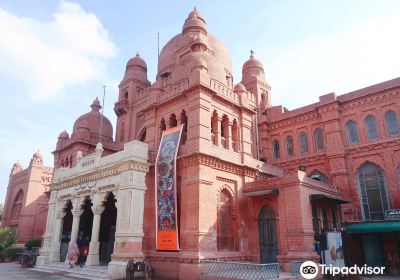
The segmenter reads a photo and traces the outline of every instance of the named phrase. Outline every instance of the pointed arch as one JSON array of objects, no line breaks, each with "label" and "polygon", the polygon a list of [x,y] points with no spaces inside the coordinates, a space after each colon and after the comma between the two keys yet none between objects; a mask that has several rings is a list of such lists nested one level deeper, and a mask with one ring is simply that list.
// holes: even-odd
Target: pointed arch
[{"label": "pointed arch", "polygon": [[390,136],[395,136],[400,135],[400,129],[398,120],[396,112],[392,111],[388,111],[385,115],[385,119],[387,131],[387,135]]},{"label": "pointed arch", "polygon": [[325,149],[325,145],[323,131],[321,128],[317,128],[314,132],[314,139],[316,151],[324,151]]},{"label": "pointed arch", "polygon": [[291,136],[287,136],[285,141],[286,147],[286,152],[287,156],[291,157],[294,156],[294,150],[293,137]]},{"label": "pointed arch", "polygon": [[272,144],[273,153],[274,159],[280,159],[280,147],[279,140],[277,139],[275,139]]},{"label": "pointed arch", "polygon": [[11,216],[11,220],[13,220],[18,219],[21,213],[22,205],[23,205],[24,193],[22,189],[20,189],[17,193],[14,200],[12,208]]},{"label": "pointed arch", "polygon": [[370,115],[365,119],[365,123],[367,138],[369,140],[374,140],[379,138],[379,134],[377,124],[376,119],[374,116]]},{"label": "pointed arch", "polygon": [[230,191],[223,187],[219,194],[218,206],[217,215],[217,249],[221,251],[222,250],[230,250],[228,251],[236,250],[234,235],[234,218],[233,197]]},{"label": "pointed arch", "polygon": [[367,162],[360,167],[357,172],[357,181],[360,204],[362,212],[362,216],[363,220],[369,220],[373,221],[380,220],[384,220],[385,215],[385,211],[391,208],[390,198],[384,172],[379,166],[373,163]]},{"label": "pointed arch", "polygon": [[309,149],[308,144],[308,140],[306,132],[302,132],[300,135],[300,150],[301,154],[305,154],[308,153]]},{"label": "pointed arch", "polygon": [[359,138],[357,125],[355,121],[351,120],[346,123],[347,134],[348,138],[348,143],[351,144],[358,144],[359,142]]}]

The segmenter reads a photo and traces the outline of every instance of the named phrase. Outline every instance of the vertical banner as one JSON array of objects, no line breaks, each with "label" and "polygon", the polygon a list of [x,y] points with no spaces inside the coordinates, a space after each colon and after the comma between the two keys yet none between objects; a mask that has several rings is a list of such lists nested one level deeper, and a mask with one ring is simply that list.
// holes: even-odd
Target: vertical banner
[{"label": "vertical banner", "polygon": [[181,125],[164,131],[163,132],[157,156],[155,167],[155,183],[156,223],[156,246],[157,250],[179,250],[178,233],[177,206],[176,181],[176,158],[179,146],[183,125]]}]

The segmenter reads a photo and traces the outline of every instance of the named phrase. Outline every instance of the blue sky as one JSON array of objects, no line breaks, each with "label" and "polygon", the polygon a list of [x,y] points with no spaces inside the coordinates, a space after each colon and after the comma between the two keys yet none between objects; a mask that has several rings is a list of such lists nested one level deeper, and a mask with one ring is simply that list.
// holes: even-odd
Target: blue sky
[{"label": "blue sky", "polygon": [[116,118],[112,108],[117,96],[117,86],[123,76],[127,60],[139,52],[147,62],[149,80],[154,82],[157,62],[157,32],[160,32],[160,43],[161,47],[173,36],[180,32],[186,16],[196,5],[205,18],[209,32],[216,36],[224,43],[232,58],[235,83],[241,80],[241,66],[248,58],[250,49],[254,50],[257,58],[263,62],[267,79],[272,87],[272,101],[274,105],[282,104],[290,109],[299,107],[318,101],[318,96],[331,92],[341,94],[400,76],[400,37],[398,33],[400,29],[400,1],[234,1],[92,1],[0,0],[0,126],[0,201],[4,201],[10,169],[15,161],[19,159],[25,168],[37,148],[42,152],[46,165],[54,165],[52,155],[59,133],[65,129],[70,133],[75,119],[90,110],[89,106],[94,98],[102,95],[102,84],[107,86],[105,114],[115,125]]}]

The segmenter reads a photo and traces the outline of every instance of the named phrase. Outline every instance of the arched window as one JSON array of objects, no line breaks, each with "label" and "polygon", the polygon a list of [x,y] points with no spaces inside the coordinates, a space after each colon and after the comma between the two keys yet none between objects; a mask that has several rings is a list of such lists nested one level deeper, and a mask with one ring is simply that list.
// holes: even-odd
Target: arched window
[{"label": "arched window", "polygon": [[365,119],[365,123],[367,135],[367,139],[370,140],[374,140],[378,138],[378,130],[376,120],[377,119],[373,116],[369,116]]},{"label": "arched window", "polygon": [[300,135],[300,150],[301,154],[303,154],[308,153],[309,149],[308,147],[308,143],[307,134],[304,132],[303,131]]},{"label": "arched window", "polygon": [[294,151],[293,138],[291,136],[287,136],[286,139],[286,148],[287,156],[294,156]]},{"label": "arched window", "polygon": [[396,113],[393,111],[388,111],[385,116],[387,131],[388,136],[393,136],[400,135],[400,129]]},{"label": "arched window", "polygon": [[323,132],[321,128],[317,128],[314,133],[314,139],[317,152],[318,151],[323,151],[325,148],[324,143],[324,139]]},{"label": "arched window", "polygon": [[232,125],[232,146],[234,151],[238,152],[239,150],[239,132],[238,125],[236,119],[234,119]]},{"label": "arched window", "polygon": [[172,128],[177,126],[177,119],[175,114],[171,114],[169,120],[169,128]]},{"label": "arched window", "polygon": [[217,222],[217,246],[218,250],[235,250],[234,239],[233,214],[233,201],[231,194],[225,189],[220,192],[218,205]]},{"label": "arched window", "polygon": [[17,194],[13,204],[11,216],[11,220],[14,220],[19,218],[22,207],[23,201],[23,192],[21,189]]},{"label": "arched window", "polygon": [[359,143],[359,137],[358,132],[357,125],[355,121],[349,121],[348,123],[347,121],[346,127],[347,131],[348,139],[349,144],[355,144]]},{"label": "arched window", "polygon": [[211,140],[212,144],[217,145],[218,145],[218,113],[214,110],[213,114],[211,118]]},{"label": "arched window", "polygon": [[387,191],[384,174],[383,170],[377,166],[371,163],[367,163],[362,166],[358,172],[357,176],[359,191],[360,203],[362,210],[362,215],[364,220],[383,220],[385,211],[386,210],[390,209],[390,203]]},{"label": "arched window", "polygon": [[328,183],[328,179],[326,175],[323,173],[319,171],[315,170],[310,174],[309,178],[310,177],[312,179],[326,183]]},{"label": "arched window", "polygon": [[181,143],[184,144],[186,143],[187,137],[188,117],[187,119],[186,111],[184,110],[182,110],[180,117],[180,122],[183,126],[182,134],[181,139]]},{"label": "arched window", "polygon": [[221,123],[221,144],[225,149],[229,149],[228,141],[229,135],[229,120],[227,115],[223,115]]},{"label": "arched window", "polygon": [[275,159],[279,159],[280,157],[280,147],[279,142],[276,138],[273,142],[272,147],[273,145],[272,149],[273,147],[273,154]]},{"label": "arched window", "polygon": [[146,128],[144,128],[141,132],[138,137],[138,140],[142,142],[146,142]]},{"label": "arched window", "polygon": [[160,140],[162,136],[162,132],[166,130],[166,123],[164,118],[163,117],[160,123]]}]

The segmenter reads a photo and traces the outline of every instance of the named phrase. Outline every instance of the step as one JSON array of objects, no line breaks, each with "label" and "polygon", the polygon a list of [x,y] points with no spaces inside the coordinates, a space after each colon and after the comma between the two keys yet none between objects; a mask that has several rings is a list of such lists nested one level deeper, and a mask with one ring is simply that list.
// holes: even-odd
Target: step
[{"label": "step", "polygon": [[31,270],[44,272],[52,274],[60,274],[66,276],[92,280],[98,279],[105,280],[111,279],[107,272],[107,267],[90,267],[89,269],[85,268],[76,267],[72,268],[68,268],[65,263],[50,263],[44,266],[32,268]]}]

